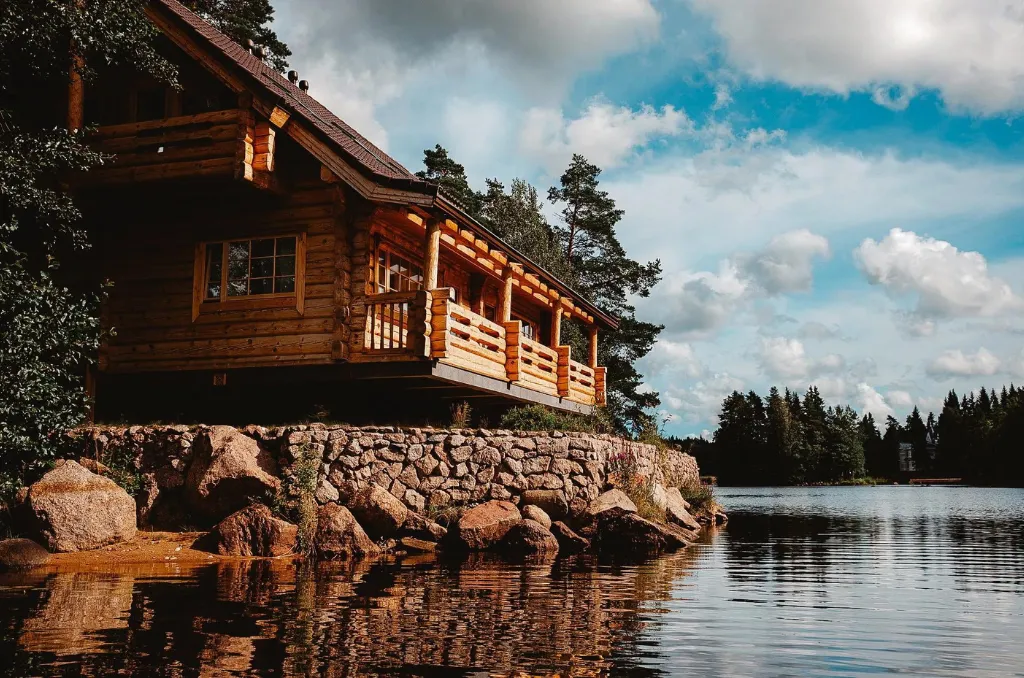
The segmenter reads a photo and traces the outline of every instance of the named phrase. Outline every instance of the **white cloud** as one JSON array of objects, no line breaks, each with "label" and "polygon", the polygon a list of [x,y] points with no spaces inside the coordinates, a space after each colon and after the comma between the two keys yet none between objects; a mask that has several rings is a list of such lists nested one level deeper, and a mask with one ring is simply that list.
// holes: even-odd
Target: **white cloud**
[{"label": "white cloud", "polygon": [[993,354],[983,347],[972,354],[966,354],[960,350],[947,350],[930,363],[927,368],[927,373],[934,378],[940,380],[955,377],[980,376],[989,376],[997,373],[1001,366],[1001,361]]},{"label": "white cloud", "polygon": [[722,401],[734,391],[743,391],[744,381],[727,373],[717,373],[686,387],[671,386],[663,391],[666,401],[679,404],[674,409],[680,412],[684,421],[693,422],[717,421]]},{"label": "white cloud", "polygon": [[818,359],[812,359],[807,354],[804,344],[799,339],[779,337],[762,337],[758,358],[763,371],[771,378],[779,380],[788,385],[803,386],[808,378],[819,382],[823,375],[840,373],[846,371],[846,361],[843,356],[836,354],[828,354]]},{"label": "white cloud", "polygon": [[824,323],[813,321],[809,321],[802,324],[798,332],[799,336],[806,339],[827,340],[838,339],[842,338],[842,332],[838,325],[825,325]]},{"label": "white cloud", "polygon": [[522,150],[541,161],[548,170],[554,172],[564,169],[573,153],[579,153],[603,169],[615,167],[623,163],[638,149],[645,147],[658,138],[676,136],[692,128],[692,123],[684,112],[669,105],[657,110],[649,106],[642,106],[637,109],[616,106],[601,99],[591,100],[578,118],[566,120],[560,109],[536,107],[526,112],[520,139]]},{"label": "white cloud", "polygon": [[667,339],[659,339],[655,344],[650,353],[643,358],[638,368],[641,373],[651,375],[663,375],[667,374],[678,377],[696,378],[705,374],[707,368],[697,357],[691,344],[683,342],[678,342]]},{"label": "white cloud", "polygon": [[[936,89],[950,106],[989,114],[1024,109],[1024,6],[1004,0],[859,0],[855,2],[824,2],[820,0],[690,0],[697,9],[710,16],[730,62],[756,80],[775,80],[797,87],[846,94],[853,91],[873,92],[880,104],[900,108],[917,88]],[[901,88],[898,95],[889,90],[894,86]]]},{"label": "white cloud", "polygon": [[753,282],[770,295],[799,291],[808,291],[811,287],[813,272],[813,261],[817,258],[827,258],[830,254],[828,239],[804,229],[775,236],[764,249],[749,255],[738,255],[736,259],[739,269]]},{"label": "white cloud", "polygon": [[984,257],[976,252],[962,252],[948,242],[922,237],[914,233],[895,228],[880,242],[867,238],[855,251],[855,258],[869,282],[882,286],[893,295],[916,295],[917,301],[913,314],[905,319],[916,335],[928,335],[934,332],[933,320],[957,317],[989,317],[1024,308],[1024,304],[1007,283],[990,275]]},{"label": "white cloud", "polygon": [[888,402],[897,407],[908,408],[912,407],[914,404],[914,398],[909,392],[902,390],[889,390],[886,395]]},{"label": "white cloud", "polygon": [[880,427],[884,427],[884,423],[887,416],[894,415],[894,410],[880,393],[868,384],[862,382],[857,385],[856,390],[857,399],[856,404],[858,411],[862,414],[867,413],[871,413],[876,422]]},{"label": "white cloud", "polygon": [[776,337],[774,338],[763,338],[759,356],[763,368],[769,376],[785,380],[797,379],[805,377],[810,369],[803,344],[799,340]]},{"label": "white cloud", "polygon": [[802,229],[773,237],[765,247],[751,252],[737,253],[720,263],[718,272],[683,272],[669,275],[642,306],[656,315],[666,326],[668,334],[705,338],[724,325],[753,300],[782,294],[809,290],[812,282],[814,260],[829,253],[828,240]]},{"label": "white cloud", "polygon": [[977,221],[1024,207],[1024,167],[1020,164],[928,158],[901,158],[893,153],[865,154],[826,147],[798,151],[772,146],[749,150],[708,150],[691,157],[677,156],[646,164],[644,168],[603,184],[626,214],[619,231],[630,252],[641,259],[661,258],[667,270],[684,270],[698,254],[701,258],[731,256],[738,243],[762,243],[773,235],[804,229],[833,240],[833,235],[850,231],[864,234],[895,223],[914,225],[962,219]]},{"label": "white cloud", "polygon": [[712,110],[719,110],[727,107],[732,103],[733,99],[728,85],[721,83],[715,86],[715,99],[711,107]]}]

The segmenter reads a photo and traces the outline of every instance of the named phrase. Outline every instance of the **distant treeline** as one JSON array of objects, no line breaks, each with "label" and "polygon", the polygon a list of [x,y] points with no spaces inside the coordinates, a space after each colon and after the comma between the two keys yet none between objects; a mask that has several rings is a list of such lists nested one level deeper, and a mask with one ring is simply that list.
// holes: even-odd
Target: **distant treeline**
[{"label": "distant treeline", "polygon": [[826,407],[816,387],[810,387],[802,398],[794,392],[772,388],[766,399],[752,391],[745,395],[735,391],[723,400],[719,425],[711,441],[693,438],[672,440],[697,457],[702,473],[716,476],[722,485],[776,485],[851,481],[859,478],[904,479],[908,474],[900,469],[900,443],[910,444],[917,477],[963,478],[966,483],[1024,487],[1024,389],[1011,385],[998,392],[984,388],[961,397],[951,390],[937,419],[932,412],[925,419],[916,407],[903,424],[889,415],[881,433],[871,413],[860,416],[851,406]]}]

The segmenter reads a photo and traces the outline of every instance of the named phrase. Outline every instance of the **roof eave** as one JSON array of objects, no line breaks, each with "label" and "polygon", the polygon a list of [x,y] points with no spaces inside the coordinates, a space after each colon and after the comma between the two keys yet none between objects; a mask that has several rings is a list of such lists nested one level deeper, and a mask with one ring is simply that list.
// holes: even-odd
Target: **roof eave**
[{"label": "roof eave", "polygon": [[532,272],[544,278],[548,283],[553,285],[562,295],[579,301],[580,305],[607,329],[614,330],[618,328],[619,322],[617,318],[603,311],[553,274],[549,272],[495,234],[469,214],[453,200],[449,198],[440,190],[435,189],[434,204],[437,208],[459,220],[467,222],[480,232],[489,243],[496,246]]}]

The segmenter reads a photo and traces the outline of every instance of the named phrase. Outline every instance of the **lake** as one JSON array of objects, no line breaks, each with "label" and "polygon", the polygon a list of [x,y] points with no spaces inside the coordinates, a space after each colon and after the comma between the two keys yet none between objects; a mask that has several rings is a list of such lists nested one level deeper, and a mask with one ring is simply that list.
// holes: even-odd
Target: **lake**
[{"label": "lake", "polygon": [[543,564],[516,564],[485,556],[450,562],[421,557],[372,564],[312,566],[270,562],[220,564],[190,569],[168,562],[120,571],[0,575],[0,668],[6,675],[229,675],[315,676],[389,675],[416,676],[608,675],[612,676],[857,675],[888,673],[927,676],[1024,676],[1024,490],[935,487],[845,487],[841,488],[722,488],[718,495],[730,514],[729,525],[682,552],[640,564],[616,564],[580,557]]}]

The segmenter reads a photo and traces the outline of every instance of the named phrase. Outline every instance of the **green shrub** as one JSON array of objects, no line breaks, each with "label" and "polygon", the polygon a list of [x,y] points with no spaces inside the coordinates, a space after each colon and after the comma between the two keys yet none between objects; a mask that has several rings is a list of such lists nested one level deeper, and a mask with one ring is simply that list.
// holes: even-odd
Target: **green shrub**
[{"label": "green shrub", "polygon": [[714,492],[714,486],[710,484],[699,481],[695,482],[691,482],[680,485],[679,489],[682,496],[691,506],[692,512],[698,513],[701,509],[713,507],[717,503]]},{"label": "green shrub", "polygon": [[541,405],[534,405],[514,407],[504,414],[500,421],[500,427],[506,429],[529,431],[563,431],[603,433],[612,431],[611,422],[603,408],[596,409],[594,414],[589,416],[553,411]]}]

